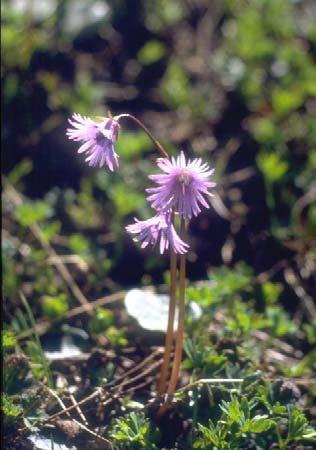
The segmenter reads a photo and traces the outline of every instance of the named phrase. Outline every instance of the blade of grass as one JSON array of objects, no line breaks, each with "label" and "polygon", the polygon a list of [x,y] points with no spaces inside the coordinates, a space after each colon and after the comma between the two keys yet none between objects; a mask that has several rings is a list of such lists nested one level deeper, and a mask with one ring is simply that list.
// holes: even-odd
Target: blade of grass
[{"label": "blade of grass", "polygon": [[31,309],[24,295],[20,290],[19,293],[23,305],[26,311],[31,326],[34,330],[33,336],[33,340],[36,345],[38,349],[42,366],[44,371],[48,386],[53,389],[54,387],[52,374],[47,360],[44,353],[39,337],[36,331],[36,323]]}]

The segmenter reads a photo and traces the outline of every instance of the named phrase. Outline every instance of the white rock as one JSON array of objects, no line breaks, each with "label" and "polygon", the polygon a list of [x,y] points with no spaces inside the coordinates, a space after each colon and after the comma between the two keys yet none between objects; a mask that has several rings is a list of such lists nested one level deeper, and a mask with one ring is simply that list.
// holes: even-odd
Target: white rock
[{"label": "white rock", "polygon": [[[124,302],[125,302],[125,306],[129,315],[136,319],[141,327],[153,331],[160,331],[165,332],[167,328],[169,301],[169,296],[165,295],[157,294],[152,291],[143,289],[135,289],[137,288],[131,290],[126,294]],[[190,304],[191,314],[194,319],[201,317],[201,308],[195,303]],[[177,327],[177,311],[176,309],[175,327]]]},{"label": "white rock", "polygon": [[52,444],[52,440],[38,435],[32,435],[27,438],[27,439],[31,441],[36,449],[39,450],[50,450],[54,447],[54,450],[76,450],[76,447],[72,446],[73,447],[69,447],[64,444],[60,444],[53,442],[53,446]]},{"label": "white rock", "polygon": [[44,353],[46,357],[50,360],[54,361],[55,360],[61,360],[67,358],[71,358],[76,357],[83,354],[81,353],[83,353],[81,349],[75,344],[72,336],[68,335],[63,335],[61,341],[61,345],[60,350],[56,351],[45,351]]}]

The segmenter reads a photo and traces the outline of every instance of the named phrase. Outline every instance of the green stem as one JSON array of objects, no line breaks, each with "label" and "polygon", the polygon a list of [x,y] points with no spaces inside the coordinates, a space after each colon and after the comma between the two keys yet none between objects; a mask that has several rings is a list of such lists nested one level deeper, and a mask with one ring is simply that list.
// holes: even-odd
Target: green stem
[{"label": "green stem", "polygon": [[284,443],[282,438],[281,437],[280,431],[277,425],[276,424],[275,430],[276,434],[279,447],[280,450],[284,450],[286,447],[287,442]]}]

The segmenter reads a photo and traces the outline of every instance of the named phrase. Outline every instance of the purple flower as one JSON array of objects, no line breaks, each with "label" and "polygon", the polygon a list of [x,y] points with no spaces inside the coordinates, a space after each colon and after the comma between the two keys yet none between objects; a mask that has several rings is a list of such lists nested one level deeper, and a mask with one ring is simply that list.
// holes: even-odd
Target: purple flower
[{"label": "purple flower", "polygon": [[141,248],[146,248],[149,244],[154,246],[159,240],[160,253],[162,254],[170,247],[175,251],[173,252],[182,254],[187,252],[189,245],[180,239],[172,223],[171,217],[171,213],[162,213],[144,221],[140,221],[135,218],[135,223],[126,227],[127,231],[132,234],[137,234],[139,235],[133,239],[137,242],[142,242]]},{"label": "purple flower", "polygon": [[118,167],[118,156],[114,149],[114,143],[118,137],[119,125],[117,121],[113,119],[105,119],[100,123],[95,122],[91,118],[75,113],[72,118],[74,120],[68,119],[73,128],[66,129],[68,138],[82,143],[78,150],[78,153],[85,153],[88,155],[86,159],[90,166],[97,166],[101,167],[107,165],[111,171]]},{"label": "purple flower", "polygon": [[196,216],[201,212],[200,205],[209,208],[205,198],[206,195],[212,196],[208,189],[213,187],[217,184],[208,180],[215,170],[211,168],[199,158],[186,162],[184,154],[181,150],[180,155],[176,158],[166,159],[168,158],[159,159],[157,163],[159,168],[166,173],[162,174],[150,175],[149,178],[157,183],[159,187],[150,188],[146,191],[151,194],[148,199],[151,203],[152,207],[159,211],[163,211],[173,209],[177,211],[181,217],[191,219],[192,215]]}]

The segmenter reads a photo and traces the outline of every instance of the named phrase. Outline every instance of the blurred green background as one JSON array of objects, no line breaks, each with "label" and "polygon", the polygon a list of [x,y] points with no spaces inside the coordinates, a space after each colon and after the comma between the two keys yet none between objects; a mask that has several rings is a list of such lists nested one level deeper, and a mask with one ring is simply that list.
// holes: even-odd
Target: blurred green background
[{"label": "blurred green background", "polygon": [[[74,112],[92,116],[130,112],[140,118],[172,153],[182,148],[190,156],[201,156],[216,168],[217,196],[211,209],[192,221],[190,229],[192,249],[189,255],[189,275],[191,279],[202,279],[213,266],[245,260],[258,274],[291,264],[299,271],[307,267],[303,275],[297,274],[313,290],[308,270],[315,266],[315,239],[316,217],[315,186],[316,160],[316,77],[315,56],[316,46],[315,1],[255,0],[220,1],[194,0],[168,0],[64,1],[11,0],[2,2],[2,54],[1,77],[3,97],[2,108],[3,170],[8,182],[27,197],[14,214],[14,230],[9,217],[12,212],[4,203],[4,239],[5,265],[10,274],[4,294],[9,297],[26,275],[29,265],[19,273],[13,268],[19,249],[15,234],[28,246],[27,226],[36,221],[41,224],[46,238],[64,254],[77,254],[88,267],[86,291],[107,289],[106,279],[122,285],[161,281],[168,262],[148,252],[140,252],[125,233],[124,227],[134,215],[147,218],[151,213],[144,199],[144,190],[148,183],[146,176],[152,169],[155,151],[146,136],[126,123],[118,143],[121,165],[120,172],[111,175],[105,170],[90,170],[76,153],[76,145],[66,139],[67,118]],[[25,257],[36,265],[36,252],[26,251]]]}]

